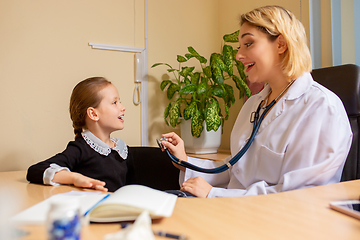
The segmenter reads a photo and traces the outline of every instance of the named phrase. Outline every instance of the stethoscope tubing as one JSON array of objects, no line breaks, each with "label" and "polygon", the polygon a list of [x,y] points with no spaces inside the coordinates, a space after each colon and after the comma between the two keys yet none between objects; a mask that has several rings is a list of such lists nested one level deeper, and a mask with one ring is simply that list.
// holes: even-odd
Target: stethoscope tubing
[{"label": "stethoscope tubing", "polygon": [[265,109],[264,111],[259,118],[259,112],[261,108],[263,101],[261,101],[255,113],[253,129],[250,137],[248,141],[242,149],[227,163],[219,167],[210,169],[202,168],[187,162],[188,161],[182,161],[180,160],[176,157],[171,154],[168,149],[165,150],[168,155],[173,162],[181,166],[200,172],[214,174],[223,172],[227,170],[232,166],[238,162],[240,158],[244,155],[254,140],[257,133],[264,118],[266,114],[272,107],[276,102],[276,100],[273,100]]}]

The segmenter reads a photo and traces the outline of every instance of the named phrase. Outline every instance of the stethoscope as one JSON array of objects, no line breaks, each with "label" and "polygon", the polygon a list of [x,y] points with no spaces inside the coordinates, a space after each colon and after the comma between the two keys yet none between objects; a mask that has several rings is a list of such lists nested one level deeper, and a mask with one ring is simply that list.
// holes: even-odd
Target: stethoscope
[{"label": "stethoscope", "polygon": [[[239,160],[246,152],[254,140],[256,135],[265,116],[270,109],[274,106],[277,101],[283,94],[292,84],[294,81],[293,79],[286,87],[279,95],[279,96],[272,101],[264,110],[264,111],[259,118],[260,111],[265,100],[262,100],[258,106],[256,111],[251,113],[250,122],[253,123],[253,129],[250,137],[248,141],[245,145],[230,161],[223,165],[216,168],[208,169],[199,167],[190,163],[186,161],[183,161],[172,155],[167,148],[164,147],[161,143],[161,141],[165,141],[168,139],[164,138],[157,140],[159,146],[165,150],[167,154],[173,162],[181,166],[191,169],[195,171],[206,173],[210,173],[214,174],[223,172],[227,170],[239,161]],[[267,99],[271,92],[270,91],[265,99]]]},{"label": "stethoscope", "polygon": [[266,107],[264,111],[259,118],[259,114],[264,100],[262,100],[259,105],[256,111],[257,112],[252,112],[250,122],[253,123],[253,129],[250,137],[248,141],[245,145],[230,161],[223,165],[216,168],[208,169],[202,168],[187,162],[188,161],[183,161],[179,159],[170,153],[168,149],[164,147],[161,143],[161,141],[165,141],[168,139],[164,138],[157,140],[160,147],[162,147],[173,162],[179,165],[199,172],[208,173],[220,173],[227,170],[228,169],[236,163],[246,152],[252,143],[266,114],[272,107],[276,102],[276,100],[274,100]]}]

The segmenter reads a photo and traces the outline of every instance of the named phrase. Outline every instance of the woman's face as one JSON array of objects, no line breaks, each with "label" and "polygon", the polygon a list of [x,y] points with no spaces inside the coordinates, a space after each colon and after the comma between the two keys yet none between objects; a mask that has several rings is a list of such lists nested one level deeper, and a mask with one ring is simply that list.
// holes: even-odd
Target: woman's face
[{"label": "woman's face", "polygon": [[236,59],[240,61],[244,64],[245,68],[245,72],[248,77],[248,80],[252,83],[262,83],[266,82],[271,83],[272,79],[276,79],[280,76],[277,74],[282,74],[280,64],[281,60],[281,56],[279,49],[279,37],[274,41],[270,41],[268,35],[262,32],[255,27],[249,24],[245,23],[241,27],[239,33],[238,40],[239,38],[239,49],[237,54]]}]

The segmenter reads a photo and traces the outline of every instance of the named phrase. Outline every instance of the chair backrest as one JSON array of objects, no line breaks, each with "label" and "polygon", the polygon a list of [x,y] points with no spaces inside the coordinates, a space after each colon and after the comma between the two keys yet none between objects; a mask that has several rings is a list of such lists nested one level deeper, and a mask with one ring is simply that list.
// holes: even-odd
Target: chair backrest
[{"label": "chair backrest", "polygon": [[360,179],[360,144],[359,140],[360,118],[360,67],[352,64],[345,65],[337,66],[318,69],[314,69],[312,72],[313,79],[333,92],[341,99],[343,103],[349,118],[353,134],[353,138],[351,148],[346,161],[343,171],[341,181],[345,181],[357,179]]},{"label": "chair backrest", "polygon": [[160,190],[176,190],[180,189],[179,182],[179,172],[180,170],[173,165],[171,160],[166,153],[161,151],[160,148],[152,147],[140,147],[129,147],[129,152],[133,158],[133,166],[129,168],[127,176],[127,184],[138,184],[148,186]]}]

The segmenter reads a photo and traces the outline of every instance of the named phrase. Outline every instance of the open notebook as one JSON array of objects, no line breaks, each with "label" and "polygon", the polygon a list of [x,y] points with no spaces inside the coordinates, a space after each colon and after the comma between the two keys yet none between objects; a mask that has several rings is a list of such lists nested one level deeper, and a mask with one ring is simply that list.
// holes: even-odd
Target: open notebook
[{"label": "open notebook", "polygon": [[49,210],[52,199],[65,196],[68,198],[77,198],[80,203],[80,211],[82,215],[89,215],[90,222],[114,222],[135,220],[140,213],[145,210],[149,212],[152,219],[167,217],[171,217],[177,199],[176,195],[170,194],[141,185],[128,185],[119,189],[108,197],[106,197],[108,194],[97,192],[73,191],[55,195],[19,213],[10,219],[12,223],[19,224],[44,224],[46,220],[46,215]]}]

